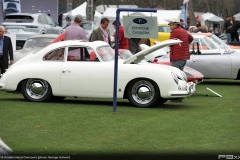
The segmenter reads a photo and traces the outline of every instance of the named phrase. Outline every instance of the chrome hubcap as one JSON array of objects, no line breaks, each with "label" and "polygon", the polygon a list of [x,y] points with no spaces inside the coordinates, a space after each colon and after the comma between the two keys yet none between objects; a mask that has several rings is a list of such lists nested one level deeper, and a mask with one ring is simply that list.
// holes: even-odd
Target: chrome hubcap
[{"label": "chrome hubcap", "polygon": [[141,80],[137,82],[133,85],[132,90],[132,96],[135,101],[141,104],[146,104],[152,101],[155,95],[155,93],[154,86],[149,82],[145,80]]},{"label": "chrome hubcap", "polygon": [[47,94],[48,88],[48,83],[46,81],[38,79],[29,79],[26,84],[26,91],[29,96],[34,99],[38,99],[42,98]]}]

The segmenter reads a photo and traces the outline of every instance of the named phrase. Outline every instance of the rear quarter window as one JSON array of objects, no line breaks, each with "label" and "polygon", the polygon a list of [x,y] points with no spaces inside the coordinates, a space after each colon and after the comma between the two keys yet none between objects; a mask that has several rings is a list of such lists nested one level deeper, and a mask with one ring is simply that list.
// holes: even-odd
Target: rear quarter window
[{"label": "rear quarter window", "polygon": [[15,15],[13,16],[6,16],[4,22],[8,22],[21,23],[32,23],[34,19],[32,18],[34,17],[28,16]]}]

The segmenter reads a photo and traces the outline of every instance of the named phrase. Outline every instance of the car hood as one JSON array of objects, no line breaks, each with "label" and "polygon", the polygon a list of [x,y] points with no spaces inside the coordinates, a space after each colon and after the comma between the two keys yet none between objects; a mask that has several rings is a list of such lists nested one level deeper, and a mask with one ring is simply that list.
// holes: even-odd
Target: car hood
[{"label": "car hood", "polygon": [[[149,61],[153,61],[153,59],[161,56],[167,55],[167,47],[160,49],[153,52],[146,56],[145,55],[145,59]],[[151,47],[145,44],[141,44],[139,45],[142,51],[143,50],[150,48],[148,47]]]},{"label": "car hood", "polygon": [[125,64],[129,64],[132,63],[136,64],[140,62],[144,59],[145,59],[145,55],[146,56],[157,50],[162,48],[168,46],[176,44],[179,44],[183,41],[176,39],[172,39],[164,41],[163,41],[156,44],[150,47],[139,52],[125,60],[124,61],[123,63]]}]

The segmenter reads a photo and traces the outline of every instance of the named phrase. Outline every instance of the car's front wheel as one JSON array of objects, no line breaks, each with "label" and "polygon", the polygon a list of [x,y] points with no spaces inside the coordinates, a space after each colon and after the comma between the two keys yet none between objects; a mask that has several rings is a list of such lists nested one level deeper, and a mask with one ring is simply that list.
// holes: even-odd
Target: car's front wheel
[{"label": "car's front wheel", "polygon": [[33,78],[32,79],[28,79],[23,81],[21,85],[21,90],[23,95],[26,100],[34,102],[41,102],[48,101],[52,96],[52,91],[51,87],[47,81],[41,79],[37,79]]},{"label": "car's front wheel", "polygon": [[131,82],[128,88],[128,98],[129,102],[135,106],[143,108],[154,107],[155,107],[159,100],[160,96],[160,94],[159,89],[156,83],[150,80],[146,79],[138,79]]}]

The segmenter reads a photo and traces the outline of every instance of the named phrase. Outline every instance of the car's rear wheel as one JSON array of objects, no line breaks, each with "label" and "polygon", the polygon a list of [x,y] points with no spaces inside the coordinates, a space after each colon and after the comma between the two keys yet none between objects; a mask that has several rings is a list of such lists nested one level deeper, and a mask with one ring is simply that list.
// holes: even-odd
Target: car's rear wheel
[{"label": "car's rear wheel", "polygon": [[26,100],[34,102],[41,102],[48,101],[52,96],[52,91],[51,87],[47,81],[41,79],[37,79],[31,78],[33,79],[28,79],[23,81],[21,85],[21,90],[23,95]]},{"label": "car's rear wheel", "polygon": [[146,79],[138,79],[131,82],[128,88],[128,98],[129,102],[135,106],[143,108],[154,107],[155,107],[159,100],[160,96],[159,89],[156,83],[150,80]]}]

